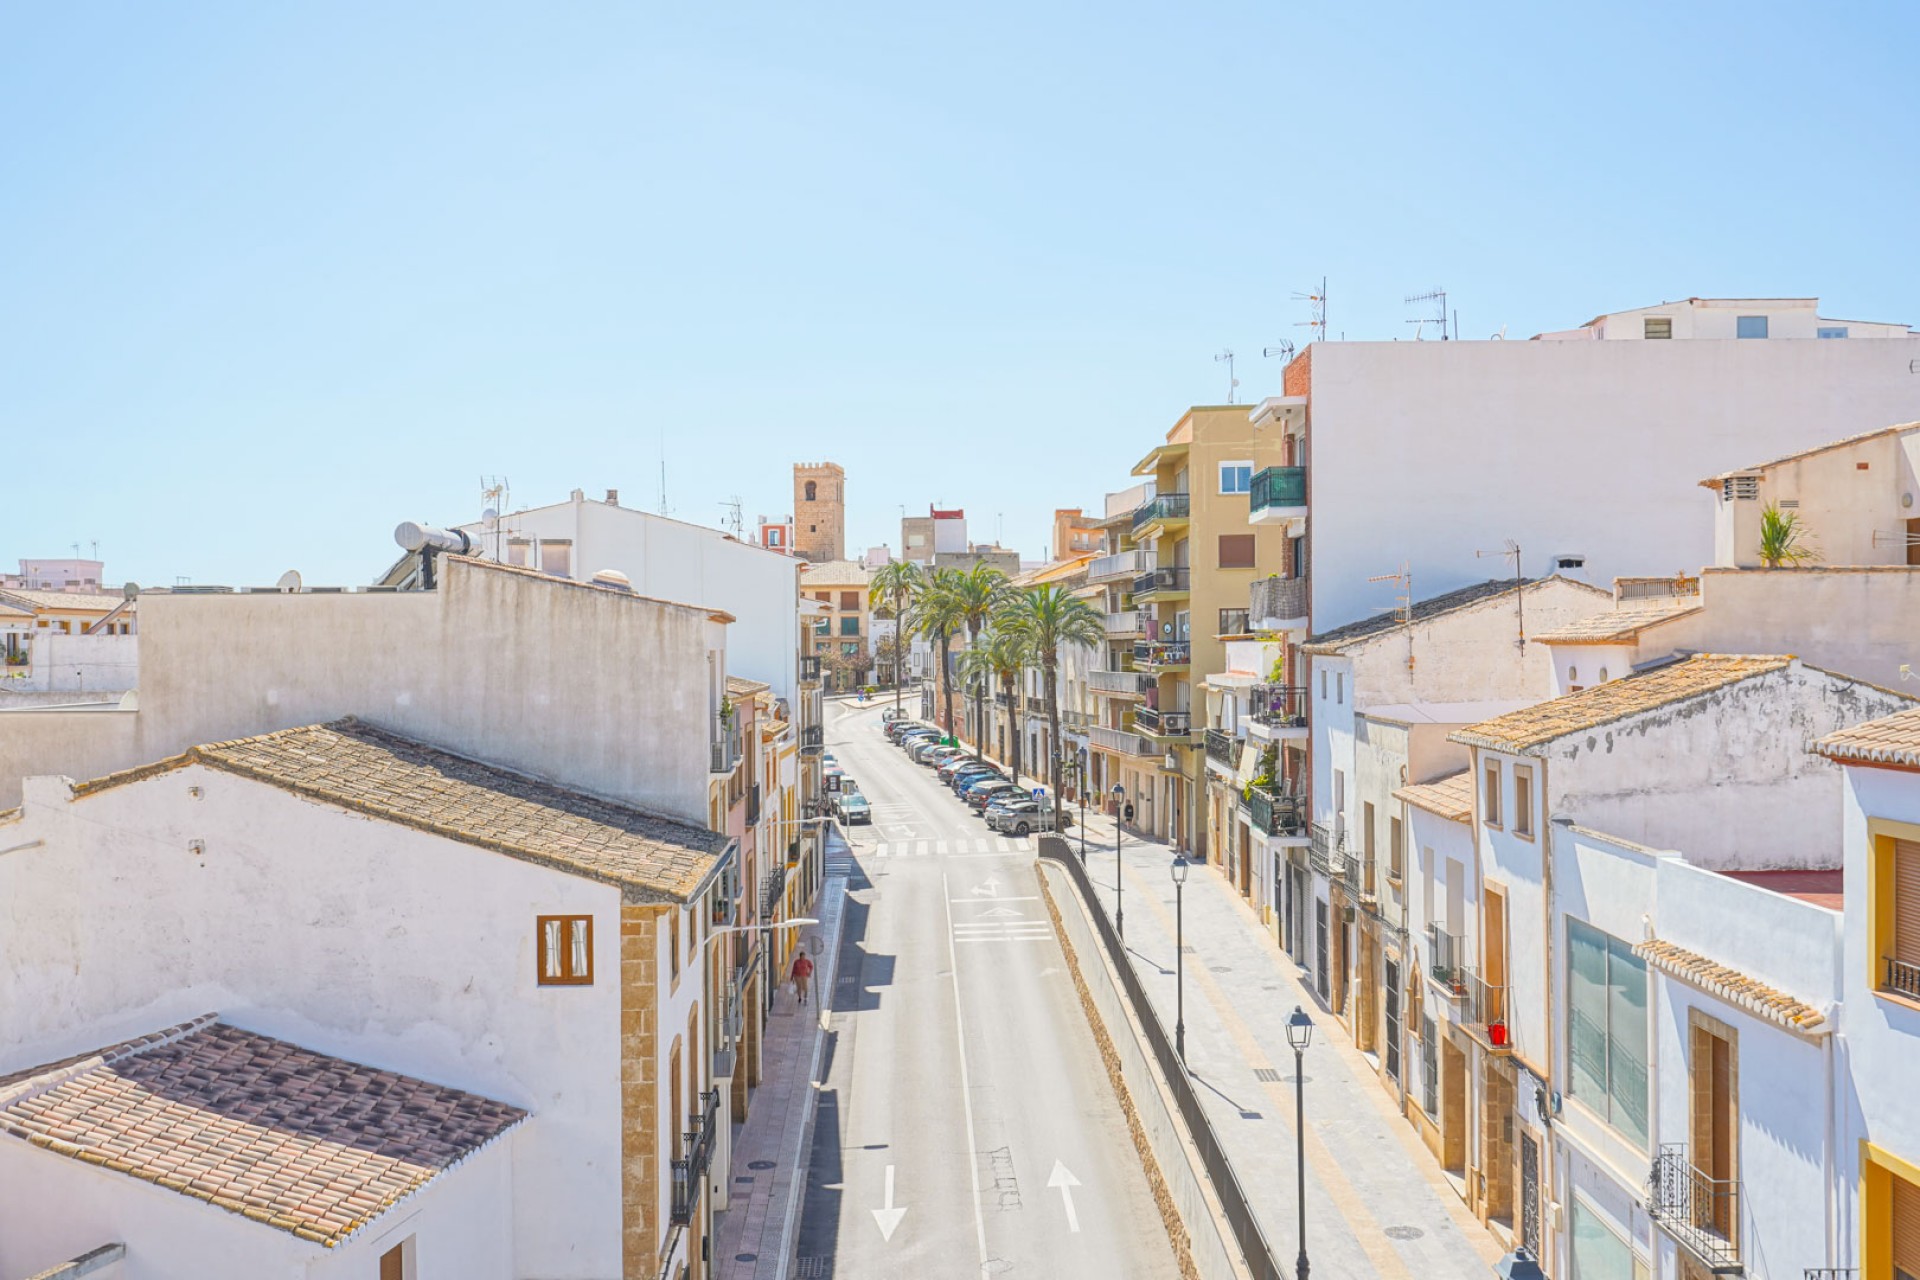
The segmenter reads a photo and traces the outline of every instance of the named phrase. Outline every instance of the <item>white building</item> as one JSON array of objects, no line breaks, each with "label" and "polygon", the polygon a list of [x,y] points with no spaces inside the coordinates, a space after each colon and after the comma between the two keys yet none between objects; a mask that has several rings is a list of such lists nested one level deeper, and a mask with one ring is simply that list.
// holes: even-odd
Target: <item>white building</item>
[{"label": "white building", "polygon": [[1903,324],[1841,320],[1818,316],[1818,298],[1772,298],[1716,299],[1695,297],[1597,316],[1578,329],[1539,334],[1536,340],[1766,340],[1901,339],[1913,336],[1910,327]]},{"label": "white building", "polygon": [[[103,1242],[127,1243],[126,1280],[203,1273],[209,1258],[245,1258],[248,1276],[371,1276],[377,1256],[405,1244],[408,1277],[654,1275],[702,1252],[709,1158],[728,1121],[710,1069],[722,1032],[708,931],[733,843],[722,833],[549,784],[353,720],[213,744],[78,785],[58,776],[29,778],[23,808],[0,821],[0,901],[39,924],[0,992],[0,1271],[21,1275]],[[390,1108],[410,1096],[398,1168],[362,1148],[401,1123]],[[169,1030],[173,1043],[100,1058],[98,1048]],[[170,1075],[168,1058],[197,1054],[206,1071]],[[290,1186],[263,1175],[291,1151]],[[210,1011],[220,1024],[180,1030]],[[697,1171],[674,1185],[678,1159]],[[122,1111],[129,1081],[140,1106]]]},{"label": "white building", "polygon": [[104,562],[94,559],[20,559],[18,574],[0,574],[0,588],[36,591],[98,594],[105,585]]}]

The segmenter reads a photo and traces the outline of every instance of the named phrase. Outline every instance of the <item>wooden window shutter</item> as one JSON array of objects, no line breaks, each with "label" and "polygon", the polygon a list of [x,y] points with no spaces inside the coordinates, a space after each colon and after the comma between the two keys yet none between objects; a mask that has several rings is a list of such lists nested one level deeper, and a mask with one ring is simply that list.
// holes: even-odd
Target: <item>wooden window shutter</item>
[{"label": "wooden window shutter", "polygon": [[1920,1188],[1895,1175],[1889,1175],[1892,1183],[1892,1260],[1897,1273],[1920,1277]]},{"label": "wooden window shutter", "polygon": [[1256,544],[1255,534],[1234,534],[1218,536],[1219,568],[1251,568],[1255,566]]},{"label": "wooden window shutter", "polygon": [[1920,965],[1920,842],[1895,838],[1892,842],[1893,872],[1893,932],[1888,953],[1894,959],[1903,963]]}]

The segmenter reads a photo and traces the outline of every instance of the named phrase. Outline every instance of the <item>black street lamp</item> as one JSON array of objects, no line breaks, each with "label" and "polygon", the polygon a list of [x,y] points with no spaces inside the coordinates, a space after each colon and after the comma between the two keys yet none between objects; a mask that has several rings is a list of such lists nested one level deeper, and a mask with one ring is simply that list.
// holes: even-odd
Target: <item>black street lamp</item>
[{"label": "black street lamp", "polygon": [[1308,1280],[1309,1262],[1305,1245],[1304,1100],[1303,1055],[1311,1040],[1313,1023],[1301,1006],[1297,1006],[1287,1023],[1287,1038],[1295,1053],[1297,1169],[1299,1250],[1296,1264],[1297,1280]]},{"label": "black street lamp", "polygon": [[1086,861],[1086,799],[1088,764],[1088,749],[1084,745],[1078,749],[1077,758],[1078,777],[1076,790],[1078,794],[1080,810],[1081,851],[1083,867]]},{"label": "black street lamp", "polygon": [[1121,858],[1121,848],[1123,833],[1123,822],[1126,792],[1124,786],[1117,783],[1110,789],[1115,802],[1116,848],[1116,912],[1115,916],[1116,930],[1120,938],[1124,941],[1123,884],[1123,866]]},{"label": "black street lamp", "polygon": [[1183,889],[1190,863],[1184,856],[1177,856],[1170,865],[1170,873],[1176,888],[1176,1052],[1185,1068],[1184,1043],[1184,955],[1183,932]]}]

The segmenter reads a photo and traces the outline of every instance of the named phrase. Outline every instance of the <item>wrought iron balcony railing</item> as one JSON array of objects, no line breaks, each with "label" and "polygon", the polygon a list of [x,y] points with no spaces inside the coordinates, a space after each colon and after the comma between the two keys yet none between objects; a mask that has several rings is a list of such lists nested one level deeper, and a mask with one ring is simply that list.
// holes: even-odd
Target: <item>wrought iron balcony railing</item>
[{"label": "wrought iron balcony railing", "polygon": [[1275,728],[1301,728],[1307,726],[1308,689],[1303,686],[1269,685],[1255,685],[1251,697],[1251,715],[1256,722]]},{"label": "wrought iron balcony railing", "polygon": [[1238,742],[1233,736],[1222,730],[1210,727],[1206,729],[1204,737],[1206,754],[1209,759],[1231,768],[1237,766],[1238,750]]},{"label": "wrought iron balcony railing", "polygon": [[1330,828],[1322,824],[1311,824],[1310,831],[1309,865],[1316,871],[1330,878],[1337,874],[1345,849],[1345,830]]},{"label": "wrought iron balcony railing", "polygon": [[1182,492],[1175,492],[1160,495],[1144,503],[1134,511],[1131,521],[1131,528],[1136,531],[1155,521],[1185,519],[1190,516],[1190,494]]},{"label": "wrought iron balcony railing", "polygon": [[1165,737],[1186,737],[1190,731],[1191,717],[1189,712],[1163,711],[1152,708],[1142,707],[1135,711],[1134,722],[1137,731],[1154,736]]},{"label": "wrought iron balcony railing", "polygon": [[802,682],[818,682],[821,677],[821,658],[817,655],[802,655],[800,659],[800,678]]},{"label": "wrought iron balcony railing", "polygon": [[1685,1144],[1663,1144],[1652,1162],[1649,1178],[1648,1214],[1656,1224],[1716,1274],[1739,1274],[1742,1270],[1738,1241],[1739,1187],[1737,1180],[1712,1178],[1692,1164]]},{"label": "wrought iron balcony railing", "polygon": [[1428,945],[1428,972],[1434,980],[1459,998],[1465,999],[1468,954],[1465,939],[1462,935],[1445,932],[1439,924],[1429,924],[1427,931]]},{"label": "wrought iron balcony railing", "polygon": [[1189,665],[1191,658],[1191,641],[1140,641],[1135,643],[1133,650],[1134,658],[1137,665],[1152,667]]},{"label": "wrought iron balcony railing", "polygon": [[808,726],[802,728],[800,732],[800,747],[803,754],[814,755],[820,754],[823,749],[823,728],[819,726]]},{"label": "wrought iron balcony railing", "polygon": [[1252,476],[1249,495],[1249,512],[1256,512],[1271,508],[1301,508],[1307,506],[1307,472],[1304,466],[1280,466],[1265,468]]},{"label": "wrought iron balcony railing", "polygon": [[1191,590],[1190,569],[1183,567],[1154,568],[1136,577],[1132,586],[1132,594],[1136,597],[1154,593],[1186,592]]},{"label": "wrought iron balcony railing", "polygon": [[778,862],[763,876],[762,889],[762,918],[770,920],[774,917],[776,908],[782,900],[789,868],[786,862]]},{"label": "wrought iron balcony railing", "polygon": [[718,1116],[719,1094],[716,1088],[699,1096],[700,1111],[688,1117],[689,1130],[682,1135],[683,1157],[671,1161],[671,1221],[678,1226],[690,1225],[696,1213],[713,1154]]},{"label": "wrought iron balcony railing", "polygon": [[711,744],[711,772],[718,774],[731,773],[740,761],[740,734],[737,726],[731,717],[716,717],[714,724],[714,737]]},{"label": "wrought iron balcony railing", "polygon": [[1270,836],[1297,836],[1307,833],[1306,808],[1303,798],[1277,795],[1256,786],[1248,790],[1243,798],[1250,825],[1256,830]]},{"label": "wrought iron balcony railing", "polygon": [[1889,957],[1884,957],[1885,977],[1881,989],[1914,999],[1920,999],[1920,966]]},{"label": "wrought iron balcony railing", "polygon": [[1308,617],[1308,579],[1304,577],[1289,578],[1269,577],[1250,584],[1248,612],[1252,625],[1260,629],[1270,629],[1278,622]]}]

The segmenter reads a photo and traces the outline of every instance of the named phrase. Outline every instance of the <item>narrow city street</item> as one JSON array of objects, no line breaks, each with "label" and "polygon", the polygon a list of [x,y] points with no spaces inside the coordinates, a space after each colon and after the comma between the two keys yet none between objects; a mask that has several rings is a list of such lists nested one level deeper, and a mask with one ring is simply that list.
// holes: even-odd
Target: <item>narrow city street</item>
[{"label": "narrow city street", "polygon": [[881,705],[829,704],[826,741],[874,805],[874,823],[853,828],[849,892],[832,1011],[797,1254],[799,1277],[981,1276],[1169,1278],[1177,1274],[1170,1246],[1035,884],[1030,841],[1000,838],[879,732]]}]

